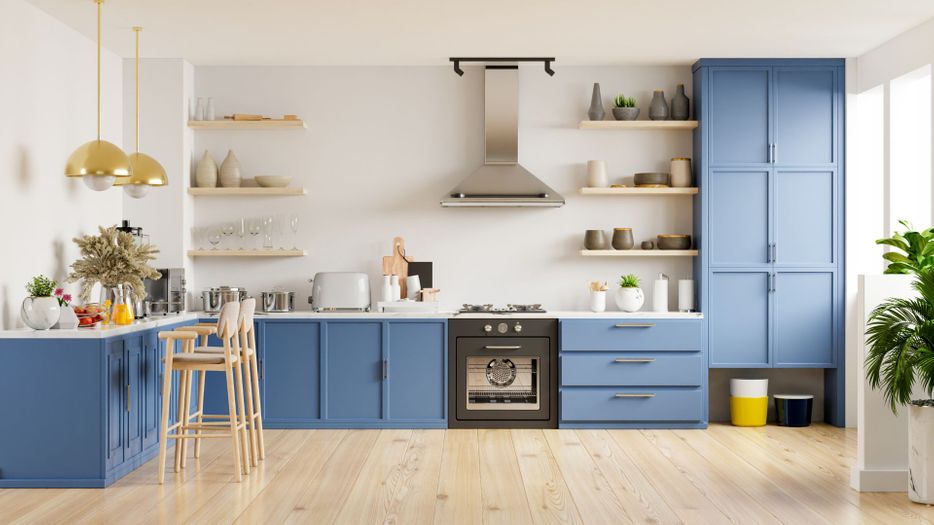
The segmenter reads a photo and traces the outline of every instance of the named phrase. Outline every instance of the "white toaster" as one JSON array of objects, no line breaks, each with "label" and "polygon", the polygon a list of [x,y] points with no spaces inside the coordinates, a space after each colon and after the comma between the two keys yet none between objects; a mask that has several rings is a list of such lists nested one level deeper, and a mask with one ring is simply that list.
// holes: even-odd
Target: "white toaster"
[{"label": "white toaster", "polygon": [[369,311],[371,306],[369,279],[367,273],[351,272],[317,272],[312,281],[312,294],[309,300],[314,311],[336,311],[344,310]]}]

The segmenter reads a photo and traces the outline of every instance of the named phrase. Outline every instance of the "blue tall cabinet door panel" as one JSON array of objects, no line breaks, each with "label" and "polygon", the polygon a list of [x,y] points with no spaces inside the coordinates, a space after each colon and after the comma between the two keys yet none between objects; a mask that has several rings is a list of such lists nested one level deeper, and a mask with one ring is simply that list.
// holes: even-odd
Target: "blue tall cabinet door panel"
[{"label": "blue tall cabinet door panel", "polygon": [[709,176],[707,193],[710,203],[708,238],[707,248],[710,254],[710,265],[716,267],[740,267],[765,266],[769,264],[769,241],[770,237],[769,200],[770,175],[768,170],[748,171],[712,170]]},{"label": "blue tall cabinet door panel", "polygon": [[125,378],[126,364],[125,345],[123,340],[118,339],[107,343],[105,371],[107,379],[107,398],[106,459],[105,463],[108,469],[120,465],[125,460],[125,440],[126,434],[124,430],[126,422],[125,412],[126,394]]},{"label": "blue tall cabinet door panel", "polygon": [[300,322],[267,322],[264,327],[263,344],[263,414],[265,419],[280,422],[289,421],[316,420],[320,418],[320,333],[321,327],[320,323]]},{"label": "blue tall cabinet door panel", "polygon": [[835,264],[835,233],[836,229],[834,207],[830,204],[835,201],[835,171],[792,171],[776,169],[774,175],[774,245],[775,262],[777,267],[786,266],[808,267],[831,266]]},{"label": "blue tall cabinet door panel", "polygon": [[143,429],[143,387],[144,357],[142,345],[142,337],[134,336],[126,339],[125,345],[126,349],[125,394],[126,398],[125,405],[127,433],[125,458],[131,458],[142,451]]},{"label": "blue tall cabinet door panel", "polygon": [[779,367],[805,367],[814,368],[835,366],[834,353],[834,292],[834,273],[830,271],[799,271],[795,272],[777,272],[775,277],[774,292],[774,326],[773,330],[774,346],[774,366]]},{"label": "blue tall cabinet door panel", "polygon": [[376,420],[382,418],[382,382],[384,367],[382,351],[382,323],[369,321],[354,321],[350,322],[326,322],[326,418],[332,420]]},{"label": "blue tall cabinet door panel", "polygon": [[447,371],[445,357],[445,324],[441,322],[393,322],[387,324],[389,332],[387,353],[388,367],[388,411],[387,418],[391,420],[441,420],[445,418],[445,409],[447,402],[445,395],[445,387]]},{"label": "blue tall cabinet door panel", "polygon": [[762,271],[735,272],[715,271],[710,274],[709,292],[710,296],[708,320],[710,366],[731,368],[748,367],[768,367],[770,363],[769,355],[770,273]]},{"label": "blue tall cabinet door panel", "polygon": [[157,335],[158,331],[151,331],[143,335],[143,387],[140,392],[143,397],[142,417],[143,421],[143,448],[145,449],[158,443],[161,408],[161,367],[159,341]]},{"label": "blue tall cabinet door panel", "polygon": [[715,166],[765,164],[769,162],[770,129],[769,106],[770,69],[766,68],[749,68],[711,69],[710,74],[710,90],[706,112],[709,116],[710,154],[709,164]]},{"label": "blue tall cabinet door panel", "polygon": [[836,74],[834,67],[775,67],[773,72],[774,112],[774,163],[781,165],[813,165],[830,164],[835,162],[836,127],[835,122],[835,96]]}]

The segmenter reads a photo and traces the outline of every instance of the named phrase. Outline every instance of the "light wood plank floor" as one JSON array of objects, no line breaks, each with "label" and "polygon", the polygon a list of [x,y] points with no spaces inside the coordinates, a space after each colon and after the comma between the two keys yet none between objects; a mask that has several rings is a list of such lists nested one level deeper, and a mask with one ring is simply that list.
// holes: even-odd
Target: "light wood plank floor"
[{"label": "light wood plank floor", "polygon": [[154,460],[107,489],[0,489],[0,523],[336,523],[345,524],[603,523],[780,523],[823,524],[860,523],[934,523],[934,508],[909,503],[906,494],[861,494],[848,488],[849,470],[856,450],[856,432],[820,425],[799,429],[772,426],[750,430],[715,424],[707,430],[267,430],[267,459],[240,484],[232,482],[229,446],[225,440],[207,441],[200,460],[191,460],[182,473],[169,472],[165,486],[157,485]]}]

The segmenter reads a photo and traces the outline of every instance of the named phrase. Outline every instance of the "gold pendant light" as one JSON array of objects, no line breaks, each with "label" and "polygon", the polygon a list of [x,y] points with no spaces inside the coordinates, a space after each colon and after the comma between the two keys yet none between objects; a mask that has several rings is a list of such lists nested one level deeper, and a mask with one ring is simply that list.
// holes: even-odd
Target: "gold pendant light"
[{"label": "gold pendant light", "polygon": [[67,177],[82,177],[86,185],[93,190],[98,191],[106,190],[119,178],[125,179],[129,177],[131,172],[130,160],[126,154],[117,146],[101,139],[101,6],[104,0],[95,0],[97,7],[97,27],[98,31],[97,40],[97,139],[84,144],[74,151],[68,159],[64,172]]},{"label": "gold pendant light", "polygon": [[136,151],[128,157],[132,168],[132,175],[127,179],[117,180],[114,185],[123,186],[125,193],[133,198],[142,198],[147,194],[150,187],[167,185],[168,181],[166,173],[160,163],[150,156],[139,152],[140,138],[140,55],[139,46],[141,27],[136,26],[132,28],[136,35]]}]

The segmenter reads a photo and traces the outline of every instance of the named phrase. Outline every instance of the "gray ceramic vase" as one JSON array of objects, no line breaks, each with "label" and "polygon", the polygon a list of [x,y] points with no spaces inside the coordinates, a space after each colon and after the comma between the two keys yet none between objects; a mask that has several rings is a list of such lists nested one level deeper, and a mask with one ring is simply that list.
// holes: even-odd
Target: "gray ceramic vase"
[{"label": "gray ceramic vase", "polygon": [[641,244],[642,249],[645,250],[652,250],[656,247],[653,241],[643,241]]},{"label": "gray ceramic vase", "polygon": [[678,84],[677,88],[676,95],[672,97],[671,104],[671,120],[688,120],[690,117],[690,110],[689,101],[684,92],[684,84]]},{"label": "gray ceramic vase", "polygon": [[591,104],[588,113],[588,119],[595,121],[603,120],[605,113],[603,105],[601,91],[599,83],[594,83],[593,87]]},{"label": "gray ceramic vase", "polygon": [[669,120],[669,107],[662,90],[655,90],[649,108],[649,118],[652,120]]},{"label": "gray ceramic vase", "polygon": [[608,249],[607,239],[604,230],[586,230],[584,244],[586,249],[591,250],[603,250]]},{"label": "gray ceramic vase", "polygon": [[614,228],[612,243],[613,248],[619,250],[628,250],[634,248],[634,240],[631,228]]},{"label": "gray ceramic vase", "polygon": [[612,110],[615,119],[621,121],[629,121],[636,120],[640,112],[640,109],[635,107],[614,107]]}]

